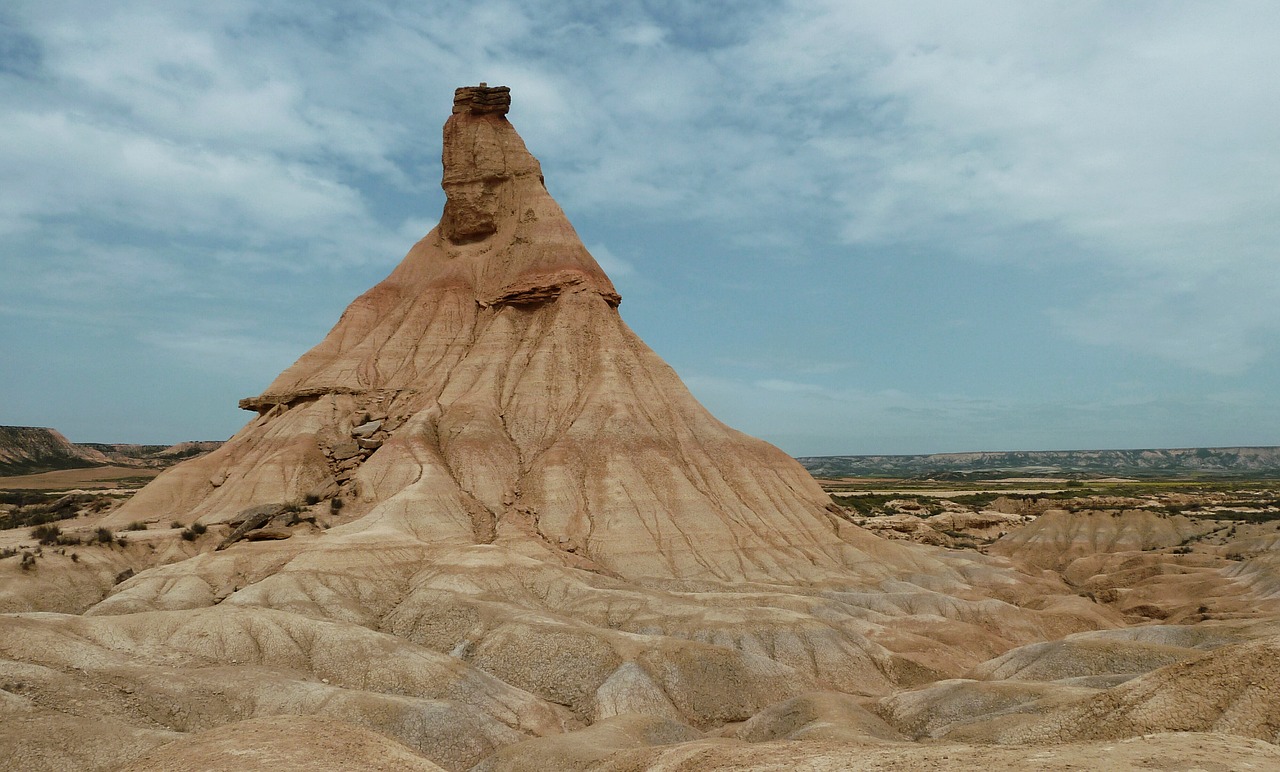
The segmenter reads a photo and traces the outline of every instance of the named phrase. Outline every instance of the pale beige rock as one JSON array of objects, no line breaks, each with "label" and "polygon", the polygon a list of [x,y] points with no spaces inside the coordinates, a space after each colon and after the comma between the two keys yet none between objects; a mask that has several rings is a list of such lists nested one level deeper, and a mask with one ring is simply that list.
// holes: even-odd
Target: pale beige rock
[{"label": "pale beige rock", "polygon": [[[61,729],[70,744],[90,742],[108,726],[131,727],[101,755],[117,766],[145,753],[150,765],[204,758],[215,768],[235,754],[238,736],[286,765],[298,750],[297,714],[332,723],[357,767],[380,750],[369,729],[446,769],[510,768],[536,758],[544,767],[733,764],[781,757],[781,748],[806,747],[792,756],[834,766],[899,744],[893,731],[863,709],[873,702],[910,734],[965,731],[988,742],[996,720],[1030,733],[1033,720],[1105,693],[1095,684],[968,680],[962,688],[936,684],[987,664],[984,677],[1111,677],[1129,653],[1151,668],[1165,646],[1190,659],[1204,652],[1180,638],[1081,642],[1040,651],[1025,647],[1080,632],[1121,626],[1169,586],[1144,580],[1104,588],[1095,574],[1124,574],[1124,565],[1076,563],[1182,539],[1190,531],[1151,522],[1133,539],[1083,535],[1073,524],[1004,538],[1001,557],[886,540],[852,524],[794,460],[717,422],[620,319],[619,296],[543,186],[540,168],[506,119],[506,89],[461,89],[444,134],[445,216],[386,279],[353,302],[326,338],[244,406],[258,415],[215,452],[171,468],[104,522],[111,528],[136,520],[209,524],[210,534],[188,542],[166,529],[85,566],[52,559],[23,576],[16,560],[0,561],[4,609],[27,612],[0,617],[0,668],[34,687],[0,694],[0,708]],[[1184,579],[1232,586],[1241,607],[1274,585],[1262,558],[1239,582],[1214,565],[1188,565]],[[46,746],[0,734],[45,770],[71,763]],[[991,530],[1015,521],[990,515],[968,520],[950,510],[937,525]],[[1077,673],[1064,664],[1071,654],[1101,647],[1111,653]],[[884,762],[932,758],[906,744]],[[260,542],[239,538],[265,529],[290,538]],[[271,718],[284,727],[273,741],[260,721]],[[913,515],[911,527],[941,532]]]},{"label": "pale beige rock", "polygon": [[1166,666],[1084,700],[1054,709],[1026,725],[997,734],[996,739],[1005,742],[1084,739],[1112,739],[1159,731],[1189,731],[1230,733],[1280,744],[1280,668],[1280,635],[1244,643],[1224,646],[1200,658]]},{"label": "pale beige rock", "polygon": [[1074,772],[1093,769],[1228,772],[1245,769],[1270,769],[1280,766],[1280,748],[1262,741],[1213,734],[1165,733],[1118,741],[1078,743],[1047,747],[1037,746],[1017,748],[947,744],[896,747],[872,746],[844,743],[779,741],[755,744],[719,739],[619,752],[591,768],[595,772],[687,772],[745,770],[756,772],[844,772],[858,770],[891,770],[902,772],[965,770],[1003,771]]},{"label": "pale beige rock", "polygon": [[625,714],[600,721],[589,728],[556,736],[527,741],[506,748],[476,767],[472,772],[525,772],[530,769],[551,770],[591,770],[619,751],[689,742],[700,739],[702,735],[694,729],[671,720],[636,714]]},{"label": "pale beige rock", "polygon": [[1076,558],[1104,553],[1138,552],[1160,548],[1175,547],[1216,527],[1211,524],[1196,523],[1181,515],[1170,516],[1148,510],[1125,510],[1069,512],[1062,510],[1048,510],[1033,522],[1001,539],[991,546],[990,551],[995,554],[1007,555],[1026,565],[1044,568],[1063,568]]},{"label": "pale beige rock", "polygon": [[240,772],[251,769],[304,769],[316,772],[343,772],[354,769],[391,772],[443,772],[442,768],[401,745],[376,732],[339,721],[299,716],[251,719],[227,725],[161,746],[122,768],[118,772]]},{"label": "pale beige rock", "polygon": [[1048,681],[1104,675],[1137,675],[1172,663],[1201,657],[1203,653],[1192,649],[1146,642],[1071,636],[1065,639],[1023,646],[978,666],[969,672],[970,677],[985,680],[1013,680]]},{"label": "pale beige rock", "polygon": [[871,742],[879,741],[904,741],[906,737],[860,705],[856,699],[846,694],[835,692],[811,692],[768,707],[734,729],[731,736],[750,742],[765,742],[783,739]]},{"label": "pale beige rock", "polygon": [[[524,542],[520,548],[627,576],[720,580],[808,580],[830,577],[856,559],[859,536],[829,511],[829,500],[797,463],[773,447],[732,430],[712,418],[691,396],[673,372],[628,329],[616,312],[620,298],[542,184],[540,167],[500,111],[477,106],[480,92],[464,92],[445,128],[443,184],[449,199],[440,226],[417,244],[391,276],[356,300],[328,336],[246,405],[261,415],[216,452],[163,474],[111,520],[120,524],[147,514],[217,522],[233,511],[264,502],[297,500],[338,471],[331,462],[355,458],[361,450],[349,435],[363,436],[375,422],[349,426],[351,415],[384,412],[404,419],[352,476],[358,510],[382,522],[404,519],[405,507],[436,510],[444,540]],[[215,489],[207,481],[221,469],[228,479]],[[560,539],[575,546],[570,560]]]},{"label": "pale beige rock", "polygon": [[[1004,727],[1021,714],[1033,714],[1050,707],[1071,702],[1098,693],[1095,688],[1028,682],[986,682],[963,679],[954,679],[934,683],[919,689],[902,692],[880,700],[875,707],[876,713],[897,730],[914,739],[949,737],[958,729],[997,719],[999,726]],[[978,742],[989,742],[991,738],[979,737]]]}]

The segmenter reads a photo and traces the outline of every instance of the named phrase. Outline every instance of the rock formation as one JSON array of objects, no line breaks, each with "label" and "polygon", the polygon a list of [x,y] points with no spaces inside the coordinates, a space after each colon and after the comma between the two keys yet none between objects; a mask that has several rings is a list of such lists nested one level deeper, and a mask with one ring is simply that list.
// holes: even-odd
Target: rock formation
[{"label": "rock formation", "polygon": [[98,450],[74,444],[54,429],[42,427],[0,426],[0,475],[18,475],[52,470],[98,466],[110,463],[110,459]]},{"label": "rock formation", "polygon": [[510,93],[504,88],[459,88],[443,140],[445,211],[438,227],[417,244],[389,277],[353,302],[330,333],[257,396],[240,401],[259,416],[216,453],[163,474],[115,517],[118,524],[142,518],[225,522],[251,506],[340,497],[351,517],[453,543],[494,543],[612,575],[729,581],[817,579],[860,559],[855,544],[864,539],[831,511],[830,502],[801,466],[777,449],[722,425],[697,403],[673,372],[621,321],[618,294],[545,188],[540,167],[506,118]]},{"label": "rock formation", "polygon": [[[716,421],[621,320],[620,297],[543,186],[541,170],[507,119],[508,90],[484,86],[459,89],[443,135],[445,215],[386,279],[354,301],[325,339],[243,406],[257,415],[217,451],[170,468],[104,522],[108,528],[138,521],[199,527],[136,530],[84,557],[50,551],[32,571],[0,558],[4,615],[0,617],[0,752],[27,769],[231,768],[241,759],[311,768],[345,752],[350,767],[390,758],[403,768],[690,768],[711,763],[792,769],[799,757],[819,768],[844,768],[863,756],[915,768],[947,756],[904,738],[970,730],[990,718],[1027,705],[1085,722],[1091,710],[1125,714],[1136,732],[1160,726],[1136,714],[1176,685],[1180,666],[1200,680],[1219,678],[1186,643],[1104,643],[1087,638],[1040,650],[1045,641],[1122,626],[1122,614],[1080,593],[1050,569],[1072,544],[1046,534],[1049,555],[1020,571],[1010,559],[881,539],[854,525],[793,459]],[[1015,682],[1010,673],[1055,679],[1065,652],[1090,652],[1089,683]],[[1277,755],[1241,742],[1219,742],[1221,758],[1266,764]],[[1141,669],[1158,689],[1131,689],[1112,701],[1087,702]],[[1023,722],[1025,736],[1087,741],[1091,736]],[[1243,733],[1259,738],[1275,712],[1251,709]],[[997,757],[1025,765],[1031,751],[965,752],[956,758]],[[51,606],[48,591],[82,570],[88,576]],[[1219,646],[1252,637],[1233,629]],[[1238,724],[1192,721],[1186,730]]]}]

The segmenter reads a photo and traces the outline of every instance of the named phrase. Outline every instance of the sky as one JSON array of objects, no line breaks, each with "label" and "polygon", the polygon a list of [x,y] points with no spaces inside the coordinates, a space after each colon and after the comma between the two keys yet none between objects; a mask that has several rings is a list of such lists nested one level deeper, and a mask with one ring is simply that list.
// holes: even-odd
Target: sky
[{"label": "sky", "polygon": [[440,141],[455,87],[483,82],[512,87],[511,120],[542,165],[548,187],[622,294],[621,315],[720,420],[801,455],[1280,444],[1280,4],[1265,2],[677,2],[250,2],[8,0],[0,19],[0,424],[55,426],[74,441],[163,443],[229,437],[252,416],[236,408],[323,337],[350,301],[385,276],[440,217]]}]

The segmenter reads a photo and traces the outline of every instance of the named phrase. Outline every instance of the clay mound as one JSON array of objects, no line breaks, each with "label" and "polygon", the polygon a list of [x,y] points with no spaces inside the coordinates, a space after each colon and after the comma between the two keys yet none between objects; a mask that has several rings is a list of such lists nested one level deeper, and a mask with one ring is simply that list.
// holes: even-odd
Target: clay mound
[{"label": "clay mound", "polygon": [[92,448],[72,443],[55,429],[42,427],[0,426],[0,476],[22,475],[59,469],[68,469],[108,465],[111,461],[106,455]]},{"label": "clay mound", "polygon": [[904,736],[880,718],[866,709],[851,695],[835,692],[812,692],[768,707],[734,729],[730,736],[749,742],[767,742],[777,740],[808,740],[874,742],[878,740],[893,742],[906,740]]},{"label": "clay mound", "polygon": [[[1095,694],[1113,694],[1106,690],[1174,663],[1189,663],[1206,656],[1206,651],[1241,640],[1251,634],[1239,628],[1221,627],[1157,626],[1079,633],[1060,640],[1026,645],[975,667],[963,679],[941,681],[919,689],[897,693],[876,703],[876,712],[897,729],[914,738],[941,738],[979,742],[991,742],[1016,734],[1015,726],[1040,727],[1041,714],[1053,714],[1065,705],[1074,705]],[[1156,723],[1149,728],[1153,732],[1166,725]]]},{"label": "clay mound", "polygon": [[543,701],[461,661],[361,627],[259,609],[215,609],[90,618],[48,614],[6,617],[0,641],[0,675],[11,673],[38,704],[69,706],[68,714],[88,710],[93,715],[135,726],[160,724],[175,731],[193,732],[249,717],[288,714],[319,714],[372,728],[453,769],[467,768],[505,745],[540,734],[557,733],[579,725],[564,709]]},{"label": "clay mound", "polygon": [[[158,562],[184,559],[196,551],[190,545],[174,543],[176,539],[168,539],[162,551],[153,552],[141,543],[123,549],[117,546],[74,546],[41,548],[31,570],[22,570],[18,559],[0,562],[0,613],[43,611],[80,614],[106,597],[120,582]],[[20,531],[27,546],[36,540],[29,538],[29,528]],[[68,526],[63,533],[76,534],[76,530]]]},{"label": "clay mound", "polygon": [[1082,511],[1048,510],[1032,522],[994,542],[988,550],[993,554],[1005,555],[1025,566],[1062,570],[1077,558],[1108,553],[1135,552],[1178,546],[1215,528],[1216,524],[1200,523],[1180,515],[1172,516],[1147,510],[1132,509],[1120,511]]},{"label": "clay mound", "polygon": [[1169,664],[1199,657],[1201,652],[1183,647],[1119,639],[1099,639],[1078,635],[1064,639],[1023,646],[975,667],[968,673],[968,677],[980,680],[1050,681],[1112,675],[1134,675],[1144,673]]},{"label": "clay mound", "polygon": [[1274,608],[1276,601],[1280,601],[1280,535],[1264,539],[1254,539],[1238,556],[1246,558],[1227,567],[1223,574],[1248,589],[1255,598],[1265,599],[1267,606]]},{"label": "clay mound", "polygon": [[[448,547],[386,536],[373,543],[364,532],[338,537],[331,531],[321,536],[245,545],[145,571],[120,584],[111,596],[87,612],[91,617],[181,608],[274,609],[366,626],[463,659],[554,702],[571,706],[585,721],[635,710],[670,717],[695,725],[739,720],[812,684],[875,696],[946,673],[956,674],[1011,647],[1041,638],[1047,630],[1071,631],[1104,624],[1079,597],[1062,607],[1039,612],[996,600],[966,601],[957,596],[979,592],[967,580],[1009,581],[1007,573],[960,554],[946,555],[950,564],[933,562],[932,591],[896,579],[891,589],[873,574],[855,594],[856,577],[851,571],[843,593],[801,588],[739,586],[735,592],[697,593],[641,588],[604,576],[514,554],[495,545]],[[882,571],[886,565],[870,552],[866,562]]]},{"label": "clay mound", "polygon": [[444,772],[441,767],[419,756],[408,748],[378,733],[342,722],[307,716],[285,716],[254,719],[233,723],[161,746],[122,768],[118,772],[241,772],[247,769],[304,769],[316,772],[345,772],[352,769],[415,772]]},{"label": "clay mound", "polygon": [[1195,625],[1146,625],[1127,628],[1094,631],[1068,636],[1067,640],[1083,640],[1129,642],[1152,644],[1169,647],[1178,647],[1186,649],[1210,650],[1225,645],[1240,642],[1269,634],[1264,629],[1265,625],[1228,623],[1203,623]]},{"label": "clay mound", "polygon": [[969,727],[994,720],[1003,727],[1024,717],[1030,717],[1063,703],[1071,703],[1097,693],[1096,689],[1086,687],[1014,681],[988,682],[960,679],[937,682],[919,689],[902,692],[880,700],[874,707],[876,714],[902,734],[915,739],[948,737],[958,729],[965,729],[967,737],[982,742],[992,741]]},{"label": "clay mound", "polygon": [[785,741],[752,744],[723,740],[706,740],[674,746],[620,752],[592,768],[593,772],[697,772],[704,770],[752,770],[756,772],[839,772],[862,770],[913,772],[920,770],[964,770],[1076,772],[1082,769],[1136,769],[1160,771],[1266,769],[1280,766],[1280,748],[1257,740],[1212,734],[1164,733],[1126,740],[1064,744],[1059,746],[1019,748],[946,744],[886,747],[817,742],[798,743]]},{"label": "clay mound", "polygon": [[475,767],[471,772],[524,772],[528,770],[591,770],[612,755],[620,751],[691,742],[702,738],[702,733],[672,720],[634,714],[627,714],[607,719],[584,729],[552,737],[540,738],[509,746]]},{"label": "clay mound", "polygon": [[1220,648],[1197,660],[1170,665],[1079,702],[1050,711],[1030,725],[1000,735],[1003,742],[1121,738],[1157,731],[1219,732],[1257,738],[1272,743],[1280,742],[1280,702],[1274,698],[1280,686],[1280,673],[1275,666],[1280,660],[1280,635]]},{"label": "clay mound", "polygon": [[[0,744],[7,770],[74,770],[86,772],[113,771],[150,749],[181,737],[180,733],[154,728],[144,728],[108,718],[77,715],[42,709],[29,699],[14,697],[7,689],[0,692]],[[6,687],[22,689],[26,681],[8,681]],[[0,671],[10,678],[16,674],[0,661]]]}]

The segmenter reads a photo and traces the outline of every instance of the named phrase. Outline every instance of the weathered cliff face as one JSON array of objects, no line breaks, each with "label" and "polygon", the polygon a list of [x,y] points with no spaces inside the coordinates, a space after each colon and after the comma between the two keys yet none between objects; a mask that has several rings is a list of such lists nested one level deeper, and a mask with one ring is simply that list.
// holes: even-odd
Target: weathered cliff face
[{"label": "weathered cliff face", "polygon": [[353,302],[327,337],[275,380],[261,395],[241,403],[260,414],[221,450],[165,474],[136,497],[117,517],[226,520],[247,507],[313,495],[344,498],[353,514],[453,543],[501,542],[528,552],[621,575],[725,580],[802,578],[822,575],[856,557],[844,523],[827,510],[828,500],[799,465],[775,448],[723,426],[695,401],[676,375],[624,323],[616,310],[621,298],[542,184],[541,169],[504,115],[510,98],[505,88],[460,88],[443,136],[444,186],[448,199],[440,225],[417,244],[389,277]]},{"label": "weathered cliff face", "polygon": [[89,467],[108,464],[110,460],[102,452],[72,443],[56,430],[43,427],[0,426],[0,475],[17,475],[59,469]]},{"label": "weathered cliff face", "polygon": [[[539,168],[505,118],[506,89],[461,88],[444,135],[446,215],[387,278],[353,303],[326,338],[244,406],[258,415],[222,448],[163,473],[104,524],[205,520],[209,532],[151,527],[80,554],[48,549],[31,569],[0,558],[0,608],[81,613],[0,614],[0,753],[36,769],[156,769],[184,760],[203,768],[242,768],[248,758],[284,767],[358,768],[370,758],[414,769],[584,768],[617,751],[618,769],[727,763],[757,769],[763,757],[791,767],[804,756],[843,768],[880,745],[953,724],[1028,727],[1007,714],[1035,701],[1094,699],[1096,687],[1047,682],[1079,674],[1078,653],[1091,653],[1089,677],[1109,679],[1196,657],[1191,637],[1165,628],[1159,645],[1095,636],[1055,648],[1034,647],[1069,633],[1121,625],[1119,614],[1084,597],[1050,571],[1019,572],[1005,559],[879,539],[844,521],[796,461],[717,422],[620,319],[617,294],[542,185]],[[895,749],[912,769],[933,750]],[[1090,722],[1094,707],[1066,706],[1073,721]],[[769,745],[780,738],[832,740],[826,743]],[[1266,573],[1242,580],[1271,593]]]},{"label": "weathered cliff face", "polygon": [[823,477],[838,477],[876,475],[915,476],[957,474],[967,476],[1001,474],[1072,474],[1138,476],[1146,478],[1166,476],[1177,477],[1192,474],[1234,476],[1245,475],[1270,477],[1280,472],[1280,447],[1221,447],[1209,448],[944,453],[931,455],[805,457],[798,460],[813,474]]}]

